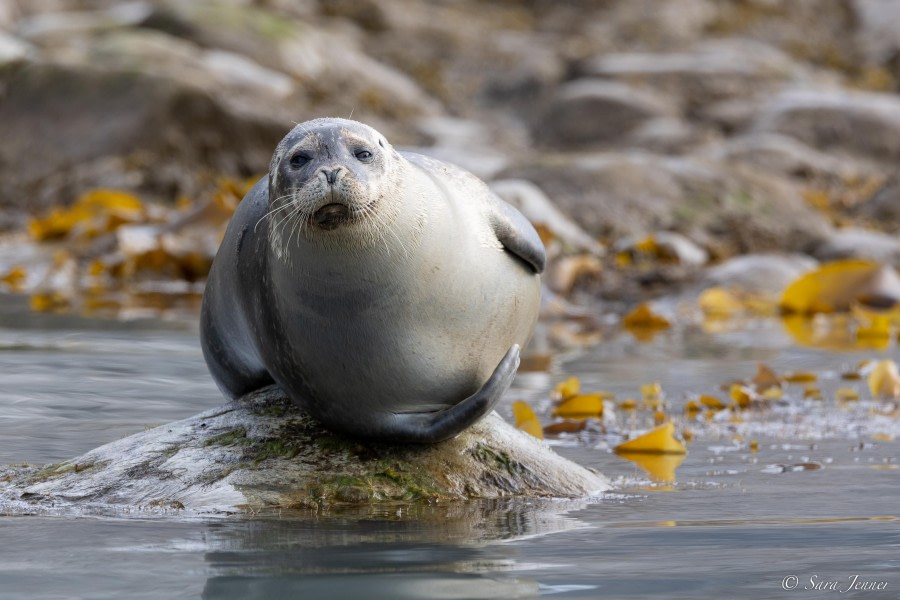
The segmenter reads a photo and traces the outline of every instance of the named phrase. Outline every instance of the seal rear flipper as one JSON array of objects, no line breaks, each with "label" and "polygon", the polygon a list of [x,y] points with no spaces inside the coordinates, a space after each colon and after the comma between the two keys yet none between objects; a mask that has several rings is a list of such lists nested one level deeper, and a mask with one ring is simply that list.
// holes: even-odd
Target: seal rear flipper
[{"label": "seal rear flipper", "polygon": [[413,443],[434,443],[448,439],[456,435],[492,411],[502,396],[511,385],[520,362],[518,344],[511,347],[498,365],[489,379],[478,391],[456,405],[441,411],[429,413],[395,413],[374,427],[373,435],[391,441]]}]

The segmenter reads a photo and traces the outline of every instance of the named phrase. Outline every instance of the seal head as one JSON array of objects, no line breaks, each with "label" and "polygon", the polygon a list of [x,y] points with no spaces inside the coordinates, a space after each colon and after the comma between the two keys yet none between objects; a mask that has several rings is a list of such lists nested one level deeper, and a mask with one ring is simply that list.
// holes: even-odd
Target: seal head
[{"label": "seal head", "polygon": [[350,246],[358,245],[359,241],[377,234],[373,229],[393,217],[390,204],[383,201],[385,197],[395,197],[400,191],[395,179],[390,176],[400,157],[381,135],[371,127],[351,121],[341,121],[336,128],[334,119],[322,119],[298,126],[279,143],[270,165],[269,195],[271,216],[275,218],[269,229],[270,242],[277,256],[286,260],[289,256],[288,247],[292,237],[321,242],[328,240]]}]

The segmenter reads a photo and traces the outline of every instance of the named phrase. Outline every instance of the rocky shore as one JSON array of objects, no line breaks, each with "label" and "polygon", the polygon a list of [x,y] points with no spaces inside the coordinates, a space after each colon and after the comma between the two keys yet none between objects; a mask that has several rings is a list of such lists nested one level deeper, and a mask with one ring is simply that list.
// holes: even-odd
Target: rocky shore
[{"label": "rocky shore", "polygon": [[[318,116],[352,116],[382,130],[395,143],[460,164],[497,186],[498,192],[522,206],[521,190],[527,190],[526,215],[544,228],[553,259],[584,252],[598,258],[597,268],[579,271],[562,287],[578,301],[647,299],[702,278],[706,267],[739,255],[767,253],[780,269],[778,253],[800,253],[817,260],[856,256],[899,265],[897,165],[900,158],[900,41],[895,5],[879,0],[774,3],[766,0],[649,2],[433,1],[346,2],[205,0],[201,2],[75,0],[1,1],[0,6],[0,163],[5,185],[0,190],[0,229],[13,232],[50,207],[70,204],[87,190],[112,187],[160,204],[211,196],[220,177],[253,178],[265,172],[274,144],[294,123]],[[679,237],[671,263],[650,273],[622,273],[609,250],[660,234]]]}]

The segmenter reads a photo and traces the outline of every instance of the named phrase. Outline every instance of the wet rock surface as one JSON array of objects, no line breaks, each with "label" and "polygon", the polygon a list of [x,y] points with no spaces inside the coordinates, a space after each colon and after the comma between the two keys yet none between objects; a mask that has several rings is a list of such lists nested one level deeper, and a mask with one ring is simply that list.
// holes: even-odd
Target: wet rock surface
[{"label": "wet rock surface", "polygon": [[310,508],[378,502],[428,502],[501,497],[581,497],[610,488],[605,478],[557,455],[542,442],[510,426],[494,413],[453,439],[434,445],[392,445],[351,439],[327,431],[296,408],[277,388],[271,387],[188,419],[153,428],[111,443],[60,464],[41,466],[13,466],[0,469],[0,513],[56,512],[94,510],[101,512],[120,508],[188,510],[192,513],[219,514],[270,508]]}]

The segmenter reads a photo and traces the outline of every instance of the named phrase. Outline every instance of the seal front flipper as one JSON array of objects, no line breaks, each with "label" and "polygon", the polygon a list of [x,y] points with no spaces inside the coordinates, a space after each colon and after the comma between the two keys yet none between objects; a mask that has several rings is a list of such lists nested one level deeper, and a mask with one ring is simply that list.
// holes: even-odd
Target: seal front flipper
[{"label": "seal front flipper", "polygon": [[535,273],[540,273],[544,270],[546,255],[544,247],[537,232],[528,220],[517,210],[494,195],[490,203],[490,223],[497,238],[506,249],[531,266]]},{"label": "seal front flipper", "polygon": [[475,393],[459,403],[442,411],[430,413],[401,413],[392,415],[372,432],[375,436],[397,442],[424,443],[435,443],[452,437],[476,422],[491,411],[511,384],[513,380],[520,362],[518,345],[513,345],[500,362],[487,382]]}]

